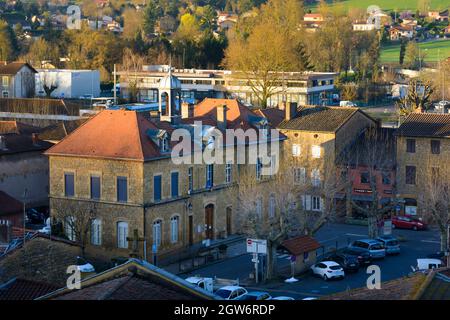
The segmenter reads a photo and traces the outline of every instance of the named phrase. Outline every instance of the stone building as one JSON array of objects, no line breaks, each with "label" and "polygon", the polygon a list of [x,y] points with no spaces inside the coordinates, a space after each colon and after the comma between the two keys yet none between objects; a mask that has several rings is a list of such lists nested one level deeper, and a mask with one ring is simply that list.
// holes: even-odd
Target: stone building
[{"label": "stone building", "polygon": [[[240,171],[248,167],[226,162],[207,164],[200,157],[200,163],[191,164],[187,163],[175,164],[170,156],[178,144],[171,141],[171,135],[179,128],[192,135],[187,140],[189,146],[199,146],[199,150],[183,153],[183,157],[192,158],[208,149],[212,140],[209,132],[216,130],[224,133],[226,129],[253,129],[257,132],[268,129],[266,119],[254,113],[236,100],[216,99],[206,99],[196,106],[172,103],[178,96],[177,80],[169,76],[164,81],[167,87],[165,104],[160,104],[159,112],[150,114],[120,110],[114,111],[106,110],[93,117],[55,146],[46,152],[49,158],[50,176],[50,203],[52,215],[69,203],[88,204],[95,208],[95,217],[90,231],[87,252],[108,260],[116,256],[128,256],[131,249],[138,256],[149,259],[155,250],[159,260],[163,259],[180,258],[187,248],[204,240],[224,238],[236,232],[238,227],[235,217],[237,202],[236,191]],[[67,237],[72,238],[71,230],[66,229]],[[234,141],[226,147],[236,148]],[[247,166],[255,171],[256,164]],[[131,240],[134,233],[139,236]]]},{"label": "stone building", "polygon": [[398,200],[401,204],[401,212],[413,215],[422,215],[427,208],[421,207],[423,195],[433,192],[426,183],[433,174],[436,179],[446,179],[448,172],[448,162],[450,158],[450,114],[411,113],[405,120],[398,129],[397,136],[397,196]]},{"label": "stone building", "polygon": [[297,183],[308,186],[310,194],[306,194],[302,200],[305,210],[323,211],[323,200],[319,194],[324,191],[321,187],[325,184],[327,179],[331,179],[338,173],[337,158],[351,142],[369,127],[375,125],[376,121],[357,108],[335,107],[299,107],[294,103],[287,103],[285,109],[285,119],[276,127],[289,138],[283,145],[286,161],[291,161]]}]

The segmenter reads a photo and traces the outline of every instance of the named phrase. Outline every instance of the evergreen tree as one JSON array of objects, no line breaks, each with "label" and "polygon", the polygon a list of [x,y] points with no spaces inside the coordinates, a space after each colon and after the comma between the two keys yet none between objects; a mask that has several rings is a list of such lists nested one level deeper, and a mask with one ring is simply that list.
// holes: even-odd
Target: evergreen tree
[{"label": "evergreen tree", "polygon": [[403,65],[406,49],[406,45],[404,40],[403,42],[402,40],[400,48],[400,52],[399,61],[400,65]]}]

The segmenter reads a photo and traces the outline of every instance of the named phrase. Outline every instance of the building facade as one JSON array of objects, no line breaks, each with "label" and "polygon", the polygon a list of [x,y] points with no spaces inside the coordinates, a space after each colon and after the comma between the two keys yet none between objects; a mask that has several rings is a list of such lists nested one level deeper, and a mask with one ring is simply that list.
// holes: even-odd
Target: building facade
[{"label": "building facade", "polygon": [[27,63],[21,62],[13,62],[9,63],[5,62],[0,62],[0,88],[1,98],[26,98],[33,97],[35,92],[35,73],[38,73],[32,66]]}]

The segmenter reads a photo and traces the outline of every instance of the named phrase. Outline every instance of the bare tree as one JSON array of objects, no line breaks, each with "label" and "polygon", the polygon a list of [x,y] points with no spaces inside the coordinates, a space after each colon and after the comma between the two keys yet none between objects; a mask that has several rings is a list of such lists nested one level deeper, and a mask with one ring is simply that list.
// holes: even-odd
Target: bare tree
[{"label": "bare tree", "polygon": [[431,102],[431,97],[434,91],[434,85],[429,80],[411,79],[408,86],[408,91],[405,97],[401,98],[397,105],[397,109],[400,116],[405,117],[414,112],[421,112],[429,109]]},{"label": "bare tree", "polygon": [[41,83],[44,91],[47,98],[51,98],[51,95],[59,86],[56,79],[55,78],[51,78],[47,72],[44,72],[40,74]]},{"label": "bare tree", "polygon": [[[264,176],[258,180],[256,174],[256,167],[247,167],[245,172],[240,172],[238,199],[238,215],[243,234],[261,239],[267,240],[267,259],[266,278],[271,280],[277,273],[277,266],[276,251],[282,242],[288,238],[299,235],[312,235],[334,215],[334,197],[339,188],[335,173],[334,166],[327,167],[322,174],[320,182],[313,185],[307,181],[306,175],[302,176],[302,173],[296,162],[290,159],[283,159],[280,163],[278,172],[270,176]],[[311,204],[312,196],[319,200],[314,209]],[[267,216],[263,213],[264,201],[267,205]],[[310,197],[308,206],[306,197]]]},{"label": "bare tree", "polygon": [[[349,203],[351,209],[353,208],[367,217],[368,223],[368,237],[373,238],[378,237],[379,229],[378,227],[385,214],[394,209],[394,200],[384,201],[379,193],[378,186],[383,178],[392,181],[393,177],[391,175],[395,167],[395,142],[392,134],[389,130],[374,126],[366,129],[354,142],[344,149],[340,157],[339,162],[343,164],[344,176],[346,180],[346,197]],[[368,204],[364,206],[353,200],[352,195],[353,187],[356,179],[365,178],[369,190],[370,200]],[[357,170],[351,171],[352,167]],[[391,193],[394,194],[394,189]],[[364,175],[362,178],[360,174]]]},{"label": "bare tree", "polygon": [[125,48],[124,51],[122,63],[121,67],[121,71],[123,72],[125,79],[128,85],[129,97],[130,102],[135,102],[137,99],[139,88],[138,89],[139,82],[139,78],[137,75],[137,73],[142,71],[142,68],[145,61],[144,57],[134,53],[130,48]]},{"label": "bare tree", "polygon": [[439,231],[441,243],[440,247],[442,251],[448,250],[448,231],[450,220],[450,178],[448,170],[429,158],[423,162],[423,165],[419,171],[421,181],[424,183],[424,189],[427,192],[422,192],[418,202],[423,209],[422,211],[424,218],[437,225]]},{"label": "bare tree", "polygon": [[97,217],[97,208],[95,203],[66,200],[52,201],[52,217],[63,224],[66,236],[80,245],[83,257],[85,253],[85,249],[89,239],[89,233],[91,229],[92,221]]}]

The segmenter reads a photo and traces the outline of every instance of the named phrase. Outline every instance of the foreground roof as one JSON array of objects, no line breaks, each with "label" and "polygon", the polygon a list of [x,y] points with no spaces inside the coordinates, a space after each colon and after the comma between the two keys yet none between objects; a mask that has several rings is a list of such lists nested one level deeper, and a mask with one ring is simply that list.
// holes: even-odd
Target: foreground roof
[{"label": "foreground roof", "polygon": [[41,131],[41,128],[40,128],[30,125],[13,120],[14,121],[4,121],[0,120],[0,134],[14,133],[17,134],[28,134],[37,133]]},{"label": "foreground roof", "polygon": [[402,136],[427,137],[450,137],[450,114],[421,113],[413,113],[408,116],[400,126],[397,131],[397,135]]},{"label": "foreground roof", "polygon": [[37,73],[37,71],[29,64],[25,62],[16,62],[6,63],[2,62],[4,63],[0,63],[0,74],[5,75],[14,75],[18,73],[22,67],[26,66],[30,68],[34,73]]},{"label": "foreground roof", "polygon": [[71,290],[64,288],[58,290],[39,298],[39,300],[49,300],[53,299],[60,300],[214,300],[218,297],[191,284],[181,278],[153,265],[143,261],[135,259],[131,259],[125,263],[96,275],[82,280],[80,290]]},{"label": "foreground roof", "polygon": [[278,127],[280,129],[327,132],[335,132],[352,117],[355,113],[360,112],[358,108],[340,107],[321,107],[302,107],[298,108],[296,117],[290,120],[283,120]]},{"label": "foreground roof", "polygon": [[18,279],[14,278],[4,284],[0,284],[0,300],[33,300],[43,295],[53,291],[57,289],[57,287],[48,283],[29,280],[23,279]]}]

